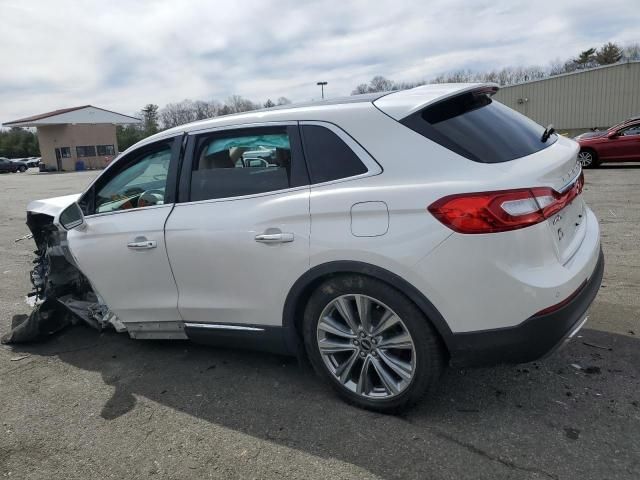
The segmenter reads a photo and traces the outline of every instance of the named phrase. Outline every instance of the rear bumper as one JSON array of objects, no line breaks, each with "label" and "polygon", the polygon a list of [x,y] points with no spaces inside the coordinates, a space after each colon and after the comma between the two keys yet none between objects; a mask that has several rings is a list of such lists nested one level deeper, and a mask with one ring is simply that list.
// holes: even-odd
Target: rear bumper
[{"label": "rear bumper", "polygon": [[491,365],[501,363],[525,363],[541,358],[552,351],[580,327],[588,309],[596,296],[601,284],[604,270],[604,257],[601,249],[596,267],[586,282],[571,300],[558,309],[548,314],[533,316],[516,326],[489,330],[459,333],[454,333],[447,343],[450,349],[452,366],[472,366]]}]

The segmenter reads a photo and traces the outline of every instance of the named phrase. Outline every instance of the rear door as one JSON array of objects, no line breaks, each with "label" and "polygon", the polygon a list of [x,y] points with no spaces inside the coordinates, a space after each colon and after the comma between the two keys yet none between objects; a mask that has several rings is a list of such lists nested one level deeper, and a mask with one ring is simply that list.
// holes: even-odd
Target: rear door
[{"label": "rear door", "polygon": [[168,252],[179,293],[178,308],[187,328],[228,329],[253,331],[268,326],[281,327],[285,298],[293,284],[309,267],[309,233],[310,229],[308,176],[302,153],[297,122],[220,129],[190,134],[180,184],[180,200],[168,220],[165,232]]},{"label": "rear door", "polygon": [[163,228],[174,204],[177,165],[181,136],[139,148],[122,157],[110,168],[105,171],[78,201],[85,215],[85,226],[68,231],[67,237],[70,250],[81,270],[87,277],[107,305],[132,331],[136,330],[134,323],[147,322],[174,322],[179,320],[177,305],[177,291],[166,252]]}]

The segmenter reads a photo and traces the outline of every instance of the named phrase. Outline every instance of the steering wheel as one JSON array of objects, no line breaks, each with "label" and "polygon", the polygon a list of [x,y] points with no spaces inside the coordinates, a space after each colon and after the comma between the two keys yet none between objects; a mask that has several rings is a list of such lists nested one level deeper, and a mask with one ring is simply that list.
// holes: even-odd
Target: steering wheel
[{"label": "steering wheel", "polygon": [[160,205],[164,203],[165,191],[158,189],[152,189],[143,192],[138,199],[137,207],[143,207],[155,205]]}]

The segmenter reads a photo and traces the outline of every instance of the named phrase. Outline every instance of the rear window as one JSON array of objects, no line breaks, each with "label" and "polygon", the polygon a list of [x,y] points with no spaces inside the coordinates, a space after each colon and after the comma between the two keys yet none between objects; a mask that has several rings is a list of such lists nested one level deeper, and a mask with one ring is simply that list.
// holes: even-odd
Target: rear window
[{"label": "rear window", "polygon": [[434,104],[400,121],[406,126],[435,142],[473,161],[485,163],[497,163],[504,162],[532,154],[550,146],[558,139],[554,134],[544,143],[541,138],[545,128],[519,113],[494,100],[486,93],[470,92]]}]

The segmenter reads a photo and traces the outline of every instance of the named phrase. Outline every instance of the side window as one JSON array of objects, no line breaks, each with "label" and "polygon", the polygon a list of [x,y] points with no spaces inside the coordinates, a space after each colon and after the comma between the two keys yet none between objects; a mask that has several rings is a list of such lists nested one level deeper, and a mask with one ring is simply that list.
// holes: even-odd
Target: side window
[{"label": "side window", "polygon": [[345,142],[337,135],[327,128],[315,125],[302,125],[304,150],[309,168],[312,183],[320,183],[367,173],[367,168]]},{"label": "side window", "polygon": [[164,204],[168,173],[171,157],[171,144],[166,144],[151,150],[147,150],[137,155],[133,152],[125,158],[121,168],[117,168],[115,175],[111,176],[105,183],[96,186],[94,213],[102,213]]},{"label": "side window", "polygon": [[285,125],[281,127],[263,127],[211,133],[197,137],[195,146],[190,191],[190,200],[194,201],[232,197],[276,191],[296,186],[296,182],[292,180],[292,140]]},{"label": "side window", "polygon": [[620,135],[625,136],[629,136],[640,135],[640,125],[634,125],[620,132]]},{"label": "side window", "polygon": [[96,151],[95,146],[77,146],[76,149],[76,153],[78,158],[87,157],[92,157],[96,156]]},{"label": "side window", "polygon": [[98,156],[105,156],[114,155],[115,153],[114,146],[112,145],[97,145],[96,147]]}]

